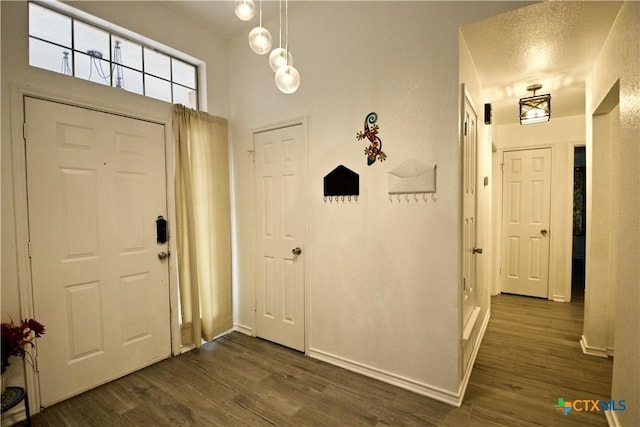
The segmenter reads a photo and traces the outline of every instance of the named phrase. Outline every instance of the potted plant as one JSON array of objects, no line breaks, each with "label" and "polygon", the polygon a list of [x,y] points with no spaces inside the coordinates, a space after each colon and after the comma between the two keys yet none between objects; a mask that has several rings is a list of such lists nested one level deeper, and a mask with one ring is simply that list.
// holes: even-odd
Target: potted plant
[{"label": "potted plant", "polygon": [[6,373],[7,369],[10,365],[9,357],[16,356],[26,359],[29,354],[26,350],[26,346],[34,347],[34,340],[42,336],[45,332],[45,327],[41,324],[33,319],[24,319],[19,325],[15,325],[12,319],[9,323],[1,323],[1,360],[2,394],[6,389]]}]

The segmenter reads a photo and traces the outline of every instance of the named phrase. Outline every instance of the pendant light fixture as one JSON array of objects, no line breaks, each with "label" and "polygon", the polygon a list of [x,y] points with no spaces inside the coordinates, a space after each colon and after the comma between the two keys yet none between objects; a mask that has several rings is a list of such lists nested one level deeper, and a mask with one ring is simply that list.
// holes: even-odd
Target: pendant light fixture
[{"label": "pendant light fixture", "polygon": [[271,50],[272,43],[272,39],[271,35],[267,29],[262,26],[262,0],[260,0],[260,13],[259,26],[254,28],[249,35],[249,45],[252,50],[256,53],[260,55],[265,54]]},{"label": "pendant light fixture", "polygon": [[535,92],[543,87],[541,84],[535,84],[527,87],[527,90],[533,92],[533,96],[525,98],[521,98],[519,102],[520,110],[520,124],[530,124],[544,122],[550,120],[551,110],[550,108],[551,94],[540,95],[536,96]]},{"label": "pendant light fixture", "polygon": [[253,0],[236,0],[235,13],[238,18],[244,21],[249,21],[254,17],[255,13],[255,5]]},{"label": "pendant light fixture", "polygon": [[276,70],[275,79],[276,85],[280,91],[286,94],[290,94],[296,92],[300,84],[300,74],[292,65],[293,60],[289,52],[288,31],[289,33],[288,16],[288,0],[285,0],[285,22],[286,26],[285,35],[285,47],[287,63]]},{"label": "pendant light fixture", "polygon": [[281,67],[286,65],[292,61],[292,57],[290,53],[285,49],[282,46],[282,0],[279,0],[279,19],[280,23],[279,34],[279,47],[271,51],[269,58],[269,62],[271,69],[275,72]]}]

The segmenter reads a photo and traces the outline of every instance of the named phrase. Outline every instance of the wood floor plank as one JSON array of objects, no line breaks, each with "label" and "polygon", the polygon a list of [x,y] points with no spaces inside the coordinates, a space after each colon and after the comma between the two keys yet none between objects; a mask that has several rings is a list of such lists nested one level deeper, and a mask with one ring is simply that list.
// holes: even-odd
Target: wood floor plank
[{"label": "wood floor plank", "polygon": [[612,360],[582,355],[579,342],[582,331],[583,304],[581,300],[568,304],[511,295],[492,297],[491,318],[461,407],[457,408],[307,357],[298,352],[258,339],[234,332],[191,352],[166,360],[43,410],[32,418],[35,427],[64,426],[407,426],[483,427],[506,426],[606,426],[606,421],[602,413],[572,411],[566,416],[552,408],[560,396],[567,401],[585,399],[607,399],[610,395]]}]

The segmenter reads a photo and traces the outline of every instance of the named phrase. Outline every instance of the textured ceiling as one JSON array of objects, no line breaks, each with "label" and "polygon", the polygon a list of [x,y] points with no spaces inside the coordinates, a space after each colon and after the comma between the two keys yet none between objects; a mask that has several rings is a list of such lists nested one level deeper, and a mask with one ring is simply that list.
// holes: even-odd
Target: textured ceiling
[{"label": "textured ceiling", "polygon": [[590,2],[568,1],[564,2],[543,2],[492,17],[482,21],[462,26],[461,31],[470,51],[484,87],[487,98],[493,104],[494,124],[516,122],[518,118],[518,98],[530,96],[525,87],[538,82],[544,86],[537,94],[552,93],[552,117],[557,117],[584,113],[584,81],[606,38],[621,6],[621,2]]},{"label": "textured ceiling", "polygon": [[[493,104],[493,115],[495,124],[518,122],[518,99],[529,95],[525,88],[532,83],[541,83],[544,87],[537,94],[552,93],[552,118],[584,113],[584,81],[615,19],[622,3],[615,1],[550,1],[538,3],[463,26],[461,30],[473,58],[485,90],[486,97]],[[257,24],[257,15],[251,22],[242,22],[234,16],[234,1],[207,1],[176,0],[157,3],[186,16],[222,37],[231,38],[243,33],[247,33]],[[264,0],[263,5],[263,20],[277,19],[279,11],[279,2]],[[296,7],[297,1],[290,0],[289,7]],[[256,7],[261,3],[256,0]]]}]

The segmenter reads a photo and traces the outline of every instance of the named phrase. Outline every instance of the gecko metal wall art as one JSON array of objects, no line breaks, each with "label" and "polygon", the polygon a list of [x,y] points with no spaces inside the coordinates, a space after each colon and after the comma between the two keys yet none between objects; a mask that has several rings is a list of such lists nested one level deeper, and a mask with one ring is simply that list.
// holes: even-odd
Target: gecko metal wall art
[{"label": "gecko metal wall art", "polygon": [[370,167],[378,158],[381,162],[385,160],[387,156],[382,150],[382,142],[378,135],[379,126],[376,124],[378,116],[375,112],[371,112],[366,117],[364,123],[364,132],[358,132],[356,136],[358,140],[362,140],[366,138],[370,141],[370,144],[364,151],[367,158],[367,163]]}]

